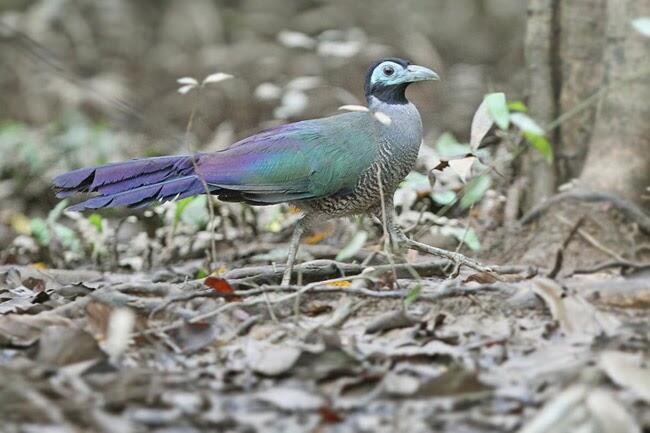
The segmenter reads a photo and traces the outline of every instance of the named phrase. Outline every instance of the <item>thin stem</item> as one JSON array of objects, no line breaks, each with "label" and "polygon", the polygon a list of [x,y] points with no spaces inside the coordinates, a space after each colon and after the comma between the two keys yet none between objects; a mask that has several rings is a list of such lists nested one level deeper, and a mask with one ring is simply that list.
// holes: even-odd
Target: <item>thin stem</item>
[{"label": "thin stem", "polygon": [[195,155],[191,147],[190,135],[193,127],[194,120],[196,116],[199,101],[200,101],[202,87],[197,87],[197,94],[192,105],[191,111],[185,133],[185,140],[188,153],[190,155],[194,171],[201,182],[204,188],[206,196],[210,221],[212,223],[210,228],[211,232],[211,254],[209,267],[211,268],[217,261],[215,217],[215,211],[210,189],[203,175],[199,170]]}]

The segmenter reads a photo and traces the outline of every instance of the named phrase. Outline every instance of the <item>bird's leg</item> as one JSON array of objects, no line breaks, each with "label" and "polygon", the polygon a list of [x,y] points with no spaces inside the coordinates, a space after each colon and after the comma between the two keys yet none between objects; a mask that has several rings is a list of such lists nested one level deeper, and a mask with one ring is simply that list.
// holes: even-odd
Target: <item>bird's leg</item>
[{"label": "bird's leg", "polygon": [[449,260],[458,267],[463,265],[480,272],[493,273],[492,269],[458,252],[449,251],[422,243],[408,238],[399,227],[394,218],[394,212],[392,203],[387,203],[387,207],[384,213],[380,210],[373,212],[377,217],[385,219],[386,228],[390,236],[394,251],[399,255],[405,249],[413,249],[425,253],[437,256]]},{"label": "bird's leg", "polygon": [[395,220],[394,209],[392,200],[388,200],[385,204],[384,210],[382,210],[381,206],[373,210],[373,215],[380,224],[385,227],[385,231],[389,238],[393,252],[401,257],[403,256],[402,251],[406,246],[406,241],[409,241],[399,228]]},{"label": "bird's leg", "polygon": [[285,270],[283,276],[281,284],[283,286],[288,286],[291,281],[291,276],[296,257],[299,247],[302,236],[306,229],[307,222],[304,216],[296,223],[292,237],[290,243],[288,256]]}]

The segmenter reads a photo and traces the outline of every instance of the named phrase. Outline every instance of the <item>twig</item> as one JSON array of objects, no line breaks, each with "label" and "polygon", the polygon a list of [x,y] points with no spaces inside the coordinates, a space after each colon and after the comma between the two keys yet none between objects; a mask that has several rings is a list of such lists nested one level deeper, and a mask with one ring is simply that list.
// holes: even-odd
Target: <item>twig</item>
[{"label": "twig", "polygon": [[[581,217],[576,221],[568,234],[558,249],[556,253],[554,265],[551,271],[547,275],[548,278],[553,279],[558,275],[561,270],[563,264],[564,256],[564,252],[575,235],[579,231],[580,227],[584,222],[585,217]],[[558,215],[557,218],[566,223],[571,224],[569,221]]]},{"label": "twig", "polygon": [[[299,264],[295,268],[303,273],[304,279],[311,279],[329,277],[342,274],[351,275],[361,273],[366,267],[359,264],[338,262],[331,260],[320,259]],[[240,283],[244,284],[250,281],[262,281],[272,279],[281,278],[285,265],[264,265],[235,269],[227,272],[222,276],[232,283]],[[428,260],[412,264],[402,263],[396,263],[394,266],[398,274],[398,277],[408,271],[410,267],[416,270],[420,275],[427,276],[444,276],[443,269],[447,261],[435,260]],[[374,270],[388,272],[394,268],[390,265],[379,265],[373,266]]]},{"label": "twig", "polygon": [[194,99],[184,138],[189,156],[190,155],[194,171],[201,182],[205,191],[208,208],[209,216],[211,223],[211,247],[210,268],[217,260],[215,218],[215,211],[212,199],[211,191],[202,173],[198,168],[197,162],[191,146],[190,136],[193,124],[201,94],[202,85],[197,87],[197,95]]},{"label": "twig", "polygon": [[[605,246],[583,229],[578,229],[577,232],[580,236],[597,249],[616,260],[621,261],[626,261],[623,257],[618,254]],[[565,224],[571,224],[567,219],[557,214],[556,218]]]},{"label": "twig", "polygon": [[621,261],[615,260],[602,263],[594,266],[590,268],[582,268],[574,270],[571,275],[580,274],[585,274],[596,273],[600,271],[612,268],[620,267],[623,274],[626,269],[642,270],[640,269],[650,269],[650,263],[638,263],[632,262],[625,260]]}]

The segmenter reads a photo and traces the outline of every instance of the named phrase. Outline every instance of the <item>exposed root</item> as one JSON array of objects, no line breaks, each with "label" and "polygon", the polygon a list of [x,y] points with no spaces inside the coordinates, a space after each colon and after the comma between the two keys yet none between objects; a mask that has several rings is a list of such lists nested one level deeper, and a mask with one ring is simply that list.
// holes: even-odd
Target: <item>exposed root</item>
[{"label": "exposed root", "polygon": [[650,217],[637,205],[621,197],[606,192],[577,190],[561,193],[549,198],[548,200],[532,209],[519,220],[522,225],[528,224],[539,218],[553,206],[563,201],[570,200],[575,200],[591,202],[609,202],[620,211],[628,218],[636,223],[643,232],[650,234]]}]

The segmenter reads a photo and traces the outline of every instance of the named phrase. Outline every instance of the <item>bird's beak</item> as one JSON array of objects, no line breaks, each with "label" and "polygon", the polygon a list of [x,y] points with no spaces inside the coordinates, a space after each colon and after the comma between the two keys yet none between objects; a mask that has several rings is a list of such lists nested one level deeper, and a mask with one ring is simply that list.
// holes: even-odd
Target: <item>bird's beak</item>
[{"label": "bird's beak", "polygon": [[432,70],[422,66],[416,65],[409,65],[406,70],[404,78],[406,82],[412,82],[432,80],[440,80],[439,76]]}]

